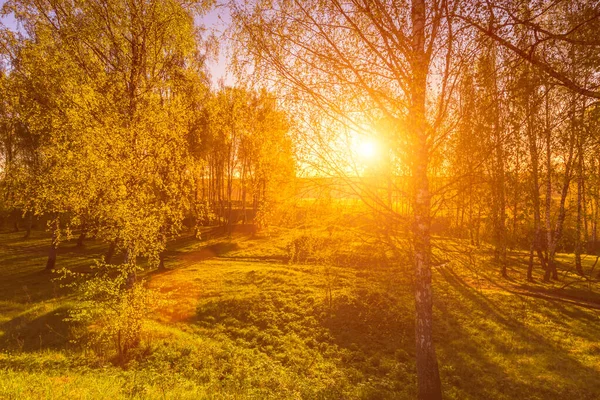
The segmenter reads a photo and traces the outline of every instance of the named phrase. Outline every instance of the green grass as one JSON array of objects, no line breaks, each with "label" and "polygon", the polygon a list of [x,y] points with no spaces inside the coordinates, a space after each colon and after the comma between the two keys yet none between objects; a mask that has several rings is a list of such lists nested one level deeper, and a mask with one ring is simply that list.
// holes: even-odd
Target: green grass
[{"label": "green grass", "polygon": [[[70,342],[74,328],[63,319],[75,300],[42,272],[49,238],[40,232],[25,241],[17,234],[0,234],[0,398],[95,399],[99,398],[214,399],[412,399],[416,394],[412,284],[410,269],[403,262],[391,267],[299,265],[286,263],[286,245],[295,234],[281,231],[269,238],[199,241],[186,236],[172,244],[167,258],[169,272],[146,274],[152,288],[171,294],[172,302],[148,322],[139,356],[124,368],[114,366],[111,360]],[[600,399],[600,311],[574,303],[599,299],[596,285],[579,279],[571,271],[569,256],[562,255],[562,282],[545,284],[538,279],[536,283],[524,282],[525,254],[511,254],[510,280],[503,280],[483,248],[469,260],[460,247],[446,248],[450,263],[434,270],[435,300],[435,338],[446,399]],[[64,243],[57,264],[71,268],[86,268],[106,247],[89,241],[84,250],[76,250],[73,243]],[[585,266],[589,269],[594,259],[587,258]],[[531,295],[555,296],[545,300]]]}]

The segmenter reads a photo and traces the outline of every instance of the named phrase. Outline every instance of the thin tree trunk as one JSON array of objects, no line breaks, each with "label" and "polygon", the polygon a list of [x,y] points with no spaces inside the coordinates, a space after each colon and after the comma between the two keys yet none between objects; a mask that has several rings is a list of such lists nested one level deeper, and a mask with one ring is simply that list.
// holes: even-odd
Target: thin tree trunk
[{"label": "thin tree trunk", "polygon": [[241,194],[240,192],[242,207],[242,213],[243,223],[245,224],[247,223],[246,200],[246,187],[247,161],[244,159],[242,163],[241,187]]},{"label": "thin tree trunk", "polygon": [[598,169],[591,168],[596,171],[596,182],[594,182],[594,195],[592,198],[592,242],[595,247],[598,240],[598,219],[600,212],[600,159],[598,159]]},{"label": "thin tree trunk", "polygon": [[514,195],[512,229],[511,248],[515,248],[514,244],[517,239],[517,234],[519,202],[520,184],[520,165],[521,161],[520,158],[519,133],[515,128],[515,144],[516,148],[515,155],[516,159],[514,183],[514,190],[513,197]]},{"label": "thin tree trunk", "polygon": [[527,93],[526,103],[527,121],[527,133],[529,145],[529,149],[531,169],[531,190],[533,202],[534,232],[531,241],[531,245],[529,263],[527,273],[527,281],[533,281],[534,253],[537,253],[541,264],[545,271],[546,265],[541,246],[542,241],[541,220],[540,190],[539,183],[539,154],[537,140],[537,136],[534,125],[533,116],[533,111],[531,108],[530,97],[531,93],[530,89]]},{"label": "thin tree trunk", "polygon": [[165,263],[165,256],[164,252],[162,252],[159,254],[159,258],[158,271],[164,271],[166,270]]},{"label": "thin tree trunk", "polygon": [[[469,225],[469,231],[470,243],[473,247],[475,244],[475,226],[473,214],[473,191],[472,184],[469,180],[468,186],[469,184],[469,209],[468,213]],[[469,176],[471,175],[470,173]]]},{"label": "thin tree trunk", "polygon": [[58,234],[57,230],[58,228],[58,224],[55,224],[52,234],[51,244],[50,247],[49,254],[46,265],[45,270],[48,271],[52,271],[55,269],[57,256]]},{"label": "thin tree trunk", "polygon": [[534,258],[535,242],[535,238],[531,243],[529,255],[529,260],[527,272],[527,280],[530,282],[534,281],[533,280],[533,270]]},{"label": "thin tree trunk", "polygon": [[545,209],[546,236],[547,242],[547,263],[544,275],[544,281],[549,281],[552,267],[554,263],[551,255],[553,251],[552,249],[554,245],[553,234],[551,223],[551,207],[552,185],[552,180],[551,175],[552,171],[551,156],[551,134],[549,126],[549,113],[548,98],[549,94],[547,88],[545,102],[546,114],[545,118],[546,152],[546,167],[547,171]]},{"label": "thin tree trunk", "polygon": [[227,226],[227,231],[229,236],[231,235],[232,231],[232,222],[233,224],[232,218],[233,220],[232,213],[232,205],[233,183],[233,171],[229,171],[228,173],[227,188],[227,203],[228,207]]},{"label": "thin tree trunk", "polygon": [[107,253],[105,257],[105,262],[106,264],[110,264],[114,255],[116,248],[116,240],[112,240],[109,245],[109,247]]},{"label": "thin tree trunk", "polygon": [[30,210],[27,214],[27,223],[26,232],[24,236],[24,239],[28,239],[30,237],[33,223],[33,214]]},{"label": "thin tree trunk", "polygon": [[412,62],[411,102],[409,108],[409,122],[414,133],[412,140],[414,148],[412,169],[414,184],[414,224],[413,228],[414,244],[415,288],[415,299],[416,321],[415,327],[416,339],[416,359],[418,390],[418,399],[423,400],[437,400],[442,398],[441,385],[435,349],[433,339],[433,314],[432,309],[433,303],[430,232],[431,226],[431,204],[428,173],[429,155],[425,114],[425,104],[427,85],[427,76],[428,64],[425,49],[425,33],[426,5],[424,0],[413,0],[411,13],[412,23],[412,43],[414,60]]},{"label": "thin tree trunk", "polygon": [[502,143],[499,132],[497,132],[497,155],[498,159],[496,167],[497,169],[496,191],[498,196],[497,203],[498,208],[497,213],[496,251],[499,262],[501,266],[501,273],[503,277],[507,277],[507,255],[506,232],[506,208],[505,189],[504,152],[502,148]]},{"label": "thin tree trunk", "polygon": [[581,160],[582,156],[580,153],[579,158],[580,158],[578,167],[579,171],[578,182],[577,205],[576,233],[576,240],[574,254],[575,252],[575,260],[576,270],[579,275],[584,275],[583,271],[581,258],[582,246],[581,236],[582,220],[582,203],[583,191],[582,164]]},{"label": "thin tree trunk", "polygon": [[583,206],[584,179],[583,156],[584,158],[583,149],[583,140],[580,134],[578,136],[577,143],[578,147],[577,180],[577,207],[576,230],[575,257],[576,270],[579,275],[584,275],[581,258],[582,246],[582,226],[584,209]]},{"label": "thin tree trunk", "polygon": [[78,238],[76,246],[78,248],[83,248],[84,246],[84,241],[86,238],[86,233],[87,233],[85,225],[82,228],[82,230]]},{"label": "thin tree trunk", "polygon": [[498,94],[498,87],[496,69],[496,53],[494,45],[492,43],[492,52],[493,74],[492,79],[493,101],[493,134],[495,143],[494,182],[492,193],[495,198],[495,237],[495,247],[496,257],[501,266],[501,273],[503,277],[507,277],[507,255],[506,232],[506,207],[505,184],[505,158],[502,133],[502,129],[500,121],[500,114]]},{"label": "thin tree trunk", "polygon": [[590,238],[589,227],[588,201],[586,179],[585,174],[586,176],[585,158],[583,162],[584,162],[582,176],[582,207],[583,229],[583,244],[582,248],[586,249]]},{"label": "thin tree trunk", "polygon": [[137,276],[135,268],[136,260],[135,256],[132,249],[129,248],[126,250],[124,263],[129,269],[129,271],[126,282],[126,287],[131,289],[137,280]]},{"label": "thin tree trunk", "polygon": [[569,188],[572,178],[572,172],[574,137],[572,137],[568,158],[565,165],[565,174],[562,188],[558,214],[555,229],[552,235],[549,232],[549,238],[551,238],[551,242],[548,247],[548,255],[547,260],[548,268],[546,269],[545,280],[549,280],[551,275],[552,279],[558,280],[558,276],[555,259],[558,243],[561,239],[563,232],[564,223],[566,216],[566,208],[565,204]]}]

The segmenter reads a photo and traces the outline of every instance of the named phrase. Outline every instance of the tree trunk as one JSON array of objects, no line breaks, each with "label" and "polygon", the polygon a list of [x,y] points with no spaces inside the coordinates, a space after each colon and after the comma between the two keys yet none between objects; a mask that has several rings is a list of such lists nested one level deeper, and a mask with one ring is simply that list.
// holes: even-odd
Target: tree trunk
[{"label": "tree trunk", "polygon": [[527,280],[531,282],[533,279],[534,253],[536,253],[544,270],[547,268],[544,258],[542,250],[541,210],[540,199],[539,172],[539,154],[537,141],[538,139],[533,118],[533,110],[531,106],[531,96],[532,90],[528,86],[527,96],[525,100],[527,119],[527,128],[526,130],[528,139],[531,170],[531,190],[533,202],[533,207],[534,229],[533,236],[531,240],[531,245],[529,262],[527,274]]},{"label": "tree trunk", "polygon": [[425,51],[425,35],[426,5],[424,0],[413,0],[411,12],[412,24],[412,47],[413,51],[411,93],[409,112],[410,129],[414,131],[411,140],[414,151],[412,160],[414,216],[413,234],[414,238],[415,299],[416,322],[415,326],[416,342],[416,359],[418,390],[418,399],[423,400],[436,400],[442,398],[441,385],[435,349],[433,341],[433,304],[430,233],[431,221],[430,215],[431,209],[428,175],[429,153],[425,109],[428,63]]},{"label": "tree trunk", "polygon": [[27,223],[26,232],[24,236],[24,239],[28,239],[30,237],[33,223],[33,214],[32,212],[28,212],[28,216]]},{"label": "tree trunk", "polygon": [[135,269],[136,258],[132,250],[130,248],[126,250],[124,263],[129,269],[129,271],[126,282],[126,287],[130,290],[137,281],[137,277]]},{"label": "tree trunk", "polygon": [[[572,178],[573,162],[573,158],[575,147],[576,136],[574,110],[573,111],[570,136],[569,141],[569,153],[566,161],[565,162],[565,169],[558,214],[555,229],[552,235],[549,231],[548,236],[549,242],[548,247],[547,268],[543,279],[547,281],[551,278],[557,280],[558,276],[555,259],[556,252],[558,244],[561,239],[563,232],[564,223],[566,216],[566,209],[565,204]],[[550,188],[548,190],[547,196],[551,195]],[[548,155],[548,165],[550,165],[549,154]]]},{"label": "tree trunk", "polygon": [[577,208],[576,229],[575,258],[576,269],[577,273],[583,276],[584,275],[581,258],[582,248],[582,224],[584,211],[583,206],[584,178],[583,157],[584,157],[583,150],[583,141],[580,134],[577,140],[578,149],[577,178]]},{"label": "tree trunk", "polygon": [[227,191],[227,203],[228,207],[227,226],[227,230],[228,236],[231,236],[232,232],[232,223],[233,225],[232,216],[232,206],[233,180],[233,176],[230,174],[228,174]]},{"label": "tree trunk", "polygon": [[503,277],[508,277],[507,272],[507,259],[506,228],[506,210],[505,187],[505,176],[502,143],[498,132],[497,135],[497,153],[498,161],[496,166],[497,170],[496,188],[495,189],[497,197],[497,216],[496,249],[497,259],[501,266],[501,273]]},{"label": "tree trunk", "polygon": [[529,259],[527,273],[527,281],[532,282],[533,282],[533,270],[534,258],[535,242],[535,238],[531,243],[529,255]]},{"label": "tree trunk", "polygon": [[578,194],[577,216],[576,233],[576,242],[574,251],[575,257],[575,262],[576,270],[579,275],[584,275],[582,264],[581,255],[582,251],[581,234],[581,200],[579,199],[580,195]]},{"label": "tree trunk", "polygon": [[547,173],[546,188],[545,211],[546,236],[547,244],[547,263],[544,275],[544,281],[549,281],[551,272],[554,265],[552,253],[554,245],[552,225],[551,222],[551,209],[552,187],[552,179],[551,175],[552,171],[551,156],[551,134],[549,126],[550,124],[548,120],[549,116],[548,95],[549,97],[548,89],[546,89],[546,97],[545,101],[546,115],[545,119],[546,157],[546,165]]},{"label": "tree trunk", "polygon": [[[416,161],[414,176],[415,181],[414,234],[415,289],[416,325],[416,358],[419,399],[441,399],[441,386],[436,355],[433,340],[433,318],[432,309],[433,301],[430,250],[430,198],[426,168],[427,161]],[[422,159],[427,157],[426,151],[420,153]]]},{"label": "tree trunk", "polygon": [[105,257],[105,262],[106,264],[110,264],[114,255],[116,248],[116,240],[112,240],[109,245],[109,247],[107,253]]},{"label": "tree trunk", "polygon": [[159,254],[159,258],[158,271],[164,271],[166,270],[165,263],[165,257],[164,252],[162,252]]},{"label": "tree trunk", "polygon": [[521,189],[520,186],[520,166],[521,162],[520,157],[520,148],[519,144],[520,140],[519,136],[519,132],[515,129],[515,143],[516,149],[515,154],[516,160],[514,177],[513,210],[512,212],[513,216],[512,225],[512,229],[511,248],[516,248],[515,244],[518,236],[517,232],[518,228],[519,194]]},{"label": "tree trunk", "polygon": [[[600,212],[600,159],[598,160],[597,169],[593,163],[593,158],[592,161],[592,171],[595,171],[594,194],[592,197],[592,224],[591,241],[595,247],[598,239],[597,233],[598,229],[598,220]],[[592,177],[594,174],[592,172]]]},{"label": "tree trunk", "polygon": [[555,261],[555,257],[558,243],[561,239],[563,232],[564,223],[566,216],[566,207],[565,205],[571,180],[571,173],[572,155],[570,155],[566,163],[565,173],[559,206],[559,212],[557,218],[555,229],[553,233],[549,232],[548,235],[550,242],[548,246],[547,267],[544,280],[548,281],[551,277],[556,280],[558,279],[558,275]]},{"label": "tree trunk", "polygon": [[54,231],[52,235],[51,244],[47,261],[45,269],[47,270],[45,271],[53,271],[55,268],[56,264],[58,239],[56,231]]},{"label": "tree trunk", "polygon": [[244,183],[242,187],[242,211],[243,223],[246,224],[248,223],[247,216],[246,196],[246,183]]},{"label": "tree trunk", "polygon": [[86,238],[86,232],[85,227],[80,234],[77,241],[76,247],[79,248],[83,248],[84,246],[84,241]]},{"label": "tree trunk", "polygon": [[498,94],[498,89],[495,45],[492,43],[492,69],[493,73],[491,79],[493,98],[493,131],[495,150],[494,175],[492,193],[494,197],[495,211],[495,248],[496,258],[501,266],[501,273],[503,277],[507,277],[507,259],[506,224],[505,166],[504,141],[500,119],[500,111],[499,107],[500,100]]}]

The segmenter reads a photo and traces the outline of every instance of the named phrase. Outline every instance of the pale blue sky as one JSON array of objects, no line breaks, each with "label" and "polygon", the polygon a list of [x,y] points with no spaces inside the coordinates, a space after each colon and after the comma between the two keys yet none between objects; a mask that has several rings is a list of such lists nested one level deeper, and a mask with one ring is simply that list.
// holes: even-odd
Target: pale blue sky
[{"label": "pale blue sky", "polygon": [[[219,39],[222,34],[231,20],[228,7],[218,6],[201,18],[197,18],[197,23],[202,25],[209,31],[215,34]],[[212,78],[213,85],[217,85],[222,78],[226,84],[230,85],[234,82],[231,74],[227,74],[227,51],[223,40],[219,40],[220,44],[219,56],[217,60],[210,61],[208,64],[208,68]]]}]

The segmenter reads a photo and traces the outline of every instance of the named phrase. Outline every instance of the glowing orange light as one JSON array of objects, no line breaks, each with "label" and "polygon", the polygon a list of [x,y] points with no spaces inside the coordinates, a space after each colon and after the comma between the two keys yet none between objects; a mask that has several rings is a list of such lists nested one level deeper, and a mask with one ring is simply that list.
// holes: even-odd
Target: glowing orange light
[{"label": "glowing orange light", "polygon": [[359,157],[365,161],[369,161],[375,159],[379,153],[377,143],[372,140],[363,140],[356,144],[356,150],[355,148],[356,153]]}]

